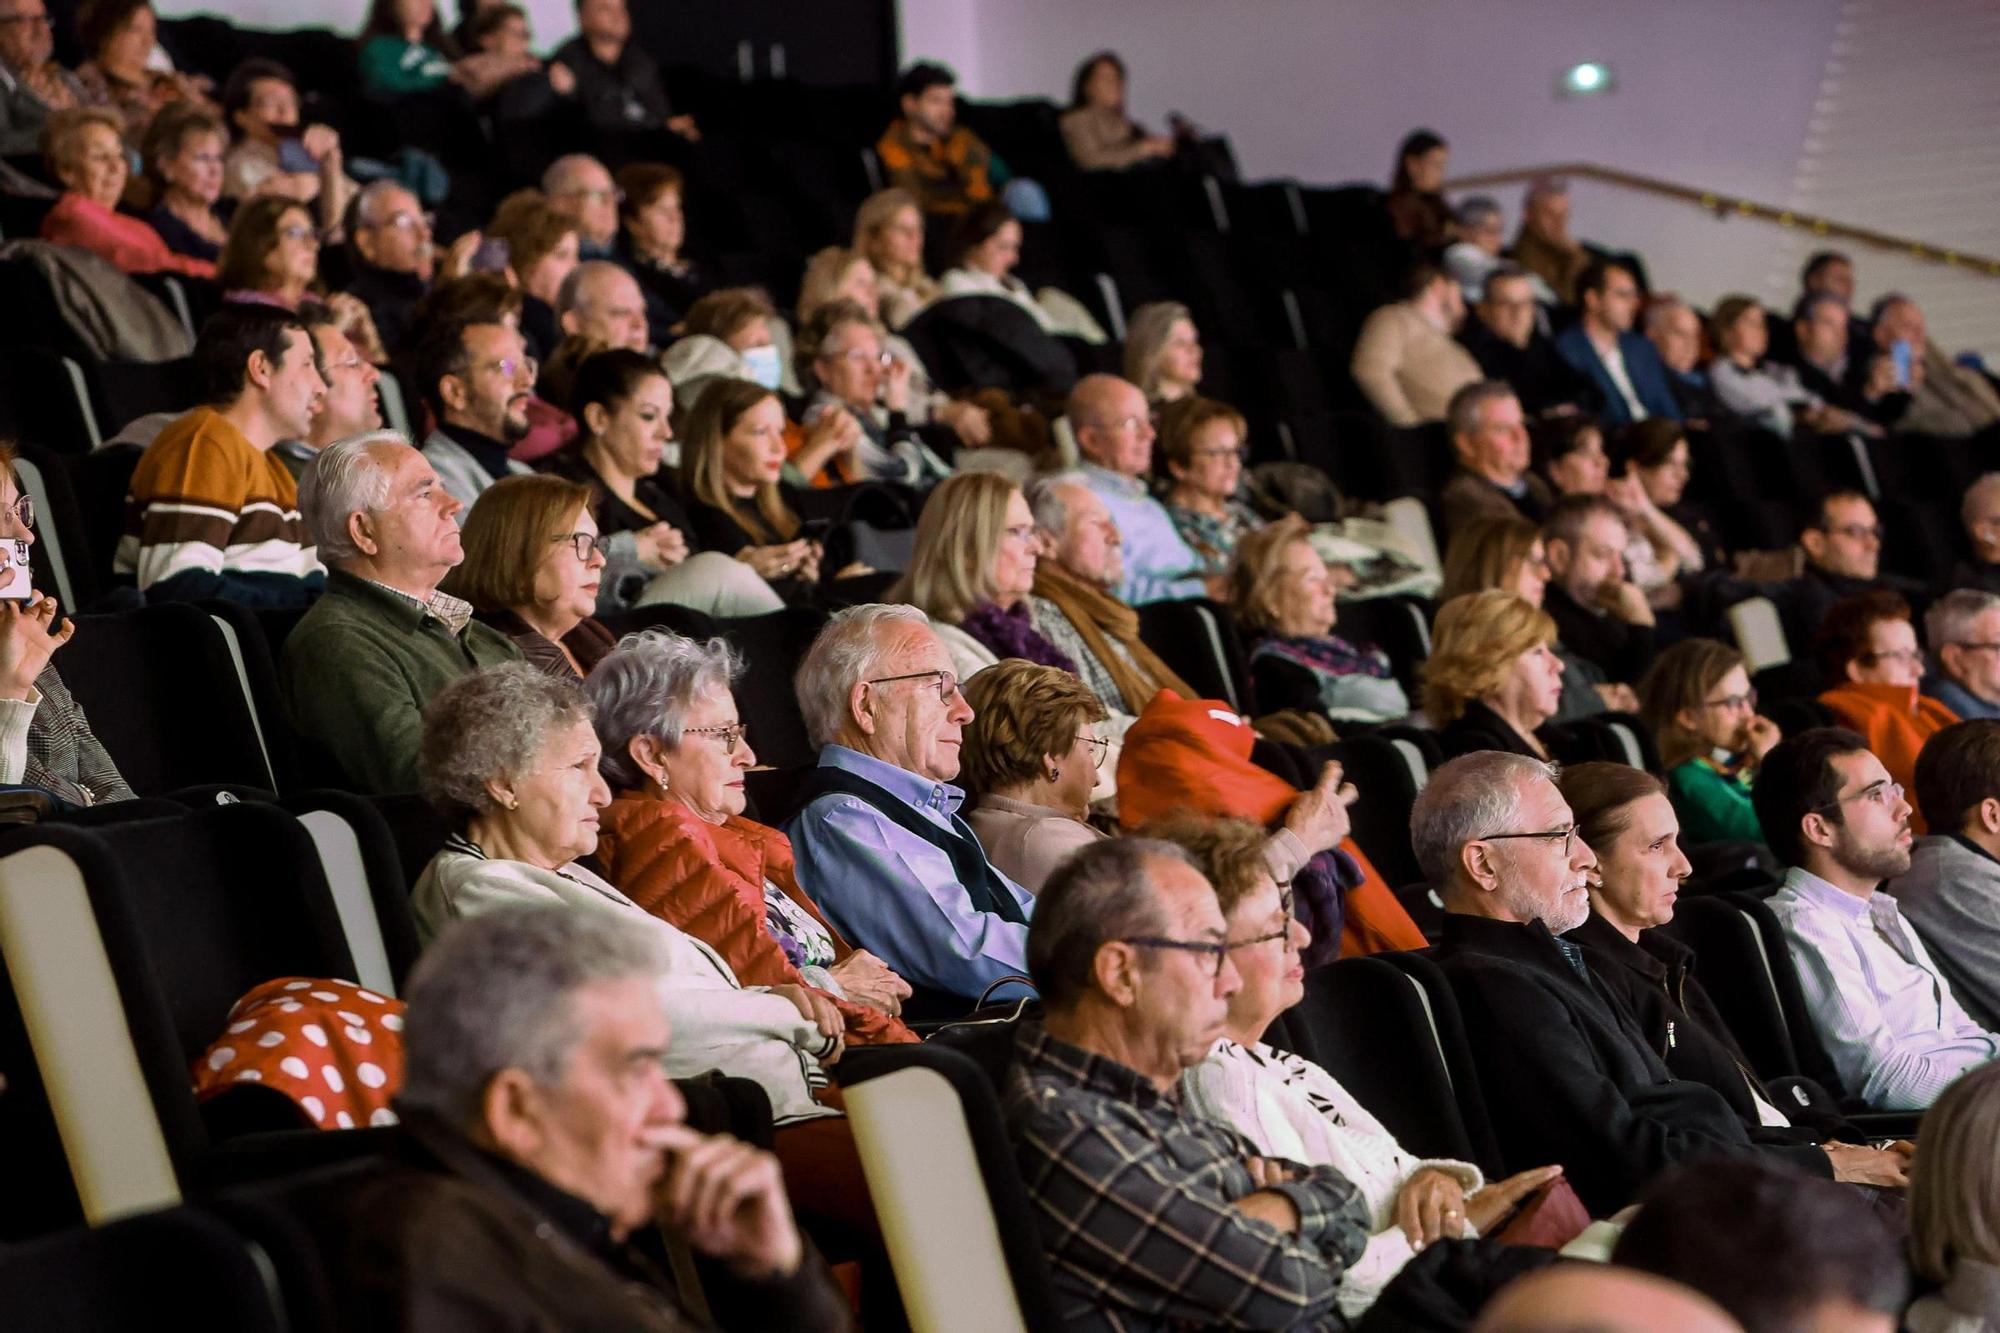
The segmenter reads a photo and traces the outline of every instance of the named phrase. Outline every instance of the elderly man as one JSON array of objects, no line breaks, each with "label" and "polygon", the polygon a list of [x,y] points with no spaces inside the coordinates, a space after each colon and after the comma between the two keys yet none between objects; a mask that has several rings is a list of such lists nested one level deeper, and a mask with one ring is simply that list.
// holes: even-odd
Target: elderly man
[{"label": "elderly man", "polygon": [[1831,291],[1809,291],[1796,305],[1793,321],[1794,345],[1786,362],[1797,371],[1802,388],[1827,402],[1882,424],[1895,421],[1907,410],[1911,395],[1898,386],[1894,359],[1865,343],[1857,349],[1852,332],[1859,325],[1851,319],[1847,304]]},{"label": "elderly man", "polygon": [[1555,622],[1561,642],[1568,651],[1595,664],[1610,682],[1639,681],[1653,662],[1656,620],[1643,592],[1626,577],[1623,555],[1630,535],[1622,510],[1601,495],[1568,496],[1553,507],[1542,531],[1551,576],[1542,605]]},{"label": "elderly man", "polygon": [[327,307],[311,301],[299,311],[308,328],[326,390],[319,400],[312,417],[310,433],[304,439],[292,438],[279,441],[272,451],[296,482],[313,456],[322,448],[339,440],[380,429],[383,424],[376,388],[381,372],[362,357],[343,331],[335,314]]},{"label": "elderly man", "polygon": [[1356,383],[1382,417],[1394,426],[1411,426],[1442,419],[1454,393],[1481,378],[1478,363],[1453,337],[1465,319],[1465,303],[1457,283],[1435,263],[1419,260],[1406,275],[1403,300],[1374,310],[1362,325],[1349,367]]},{"label": "elderly man", "polygon": [[281,689],[294,730],[321,764],[333,768],[343,786],[359,792],[397,793],[417,791],[416,759],[424,706],[444,686],[473,670],[521,658],[509,637],[471,618],[471,606],[436,590],[438,582],[464,558],[456,521],[461,504],[443,487],[428,460],[394,432],[380,432],[330,444],[307,466],[299,499],[313,542],[331,567],[326,593],[287,637],[281,657]]},{"label": "elderly man", "polygon": [[1961,522],[1973,554],[1971,559],[1959,561],[1955,566],[1950,581],[1953,587],[1972,587],[2000,594],[2000,472],[1988,472],[1976,479],[1968,489],[1961,502]]},{"label": "elderly man", "polygon": [[1482,381],[1462,388],[1452,399],[1446,415],[1458,467],[1440,491],[1439,501],[1447,540],[1475,519],[1490,517],[1524,517],[1539,525],[1554,502],[1549,484],[1529,470],[1530,446],[1521,403],[1507,383],[1499,381]]},{"label": "elderly man", "polygon": [[1119,597],[1131,605],[1208,596],[1220,601],[1227,597],[1226,578],[1202,574],[1203,561],[1180,534],[1164,506],[1147,491],[1156,434],[1143,392],[1129,381],[1109,374],[1092,374],[1079,381],[1068,399],[1066,414],[1084,462],[1080,472],[1103,502],[1119,532],[1124,554],[1124,575]]},{"label": "elderly man", "polygon": [[1989,1030],[2000,1030],[2000,720],[1985,718],[1955,723],[1932,736],[1921,753],[1915,771],[1915,799],[1931,831],[1912,848],[1909,869],[1891,879],[1884,888],[1925,942],[1956,997],[1976,1021]]},{"label": "elderly man", "polygon": [[1557,349],[1572,366],[1595,382],[1606,404],[1601,418],[1607,425],[1623,425],[1657,415],[1679,421],[1683,414],[1655,346],[1632,330],[1641,297],[1632,271],[1612,261],[1593,260],[1577,279],[1581,318],[1556,338]]},{"label": "elderly man", "polygon": [[196,393],[204,403],[164,428],[142,454],[128,488],[125,529],[117,547],[114,569],[132,576],[149,601],[218,598],[253,607],[303,607],[321,592],[326,575],[300,518],[296,483],[273,450],[281,440],[306,438],[326,392],[310,334],[296,315],[267,305],[227,304],[204,324],[192,358]]},{"label": "elderly man", "polygon": [[1459,334],[1460,341],[1476,360],[1485,379],[1503,381],[1514,389],[1526,412],[1535,416],[1564,415],[1585,411],[1595,416],[1600,404],[1596,389],[1556,352],[1552,340],[1538,328],[1536,279],[1511,263],[1503,263],[1486,274],[1482,298]]},{"label": "elderly man", "polygon": [[1566,1263],[1533,1272],[1508,1285],[1482,1308],[1471,1333],[1577,1333],[1581,1328],[1597,1333],[1743,1333],[1742,1327],[1705,1296],[1679,1283],[1611,1265]]},{"label": "elderly man", "polygon": [[405,1084],[397,1103],[407,1133],[382,1165],[339,1187],[335,1213],[344,1251],[332,1256],[344,1327],[423,1333],[443,1328],[613,1328],[681,1333],[716,1327],[685,1309],[674,1279],[629,1242],[642,1228],[656,1226],[715,1263],[703,1271],[702,1294],[723,1328],[751,1330],[844,1330],[850,1323],[844,1299],[802,1241],[775,1157],[729,1137],[704,1135],[685,1124],[686,1102],[662,1063],[675,1038],[660,996],[666,965],[656,938],[609,912],[521,904],[501,907],[455,924],[422,958],[407,987]]},{"label": "elderly man", "polygon": [[345,289],[367,305],[386,349],[401,350],[410,332],[414,311],[428,289],[437,264],[431,220],[414,194],[394,180],[380,180],[363,187],[352,206],[351,250],[353,271]]},{"label": "elderly man", "polygon": [[0,0],[0,154],[11,156],[39,153],[50,113],[85,104],[92,100],[74,75],[53,60],[54,40],[49,12],[42,0]]},{"label": "elderly man", "polygon": [[1051,1262],[1067,1329],[1219,1327],[1294,1329],[1340,1327],[1338,1279],[1365,1249],[1372,1223],[1358,1190],[1332,1168],[1264,1158],[1250,1142],[1224,1124],[1188,1115],[1176,1091],[1183,1070],[1201,1061],[1223,1032],[1228,1000],[1241,986],[1213,889],[1183,852],[1170,843],[1121,837],[1086,846],[1055,871],[1042,892],[1028,944],[1028,965],[1045,1001],[1045,1018],[1022,1027],[1003,1096],[1017,1160]]},{"label": "elderly man", "polygon": [[1662,294],[1648,306],[1645,322],[1645,338],[1650,342],[1666,372],[1672,395],[1686,419],[1698,421],[1716,418],[1723,413],[1714,387],[1701,359],[1703,348],[1703,323],[1700,315],[1680,297]]},{"label": "elderly man", "polygon": [[505,476],[529,472],[527,465],[510,458],[510,451],[530,434],[529,408],[538,369],[519,330],[505,323],[440,321],[423,333],[413,358],[420,391],[438,421],[437,428],[421,447],[444,487],[468,510],[489,485]]},{"label": "elderly man", "polygon": [[[1925,1110],[1954,1078],[2000,1055],[2000,1038],[1973,1020],[1955,998],[1945,976],[1898,911],[1896,899],[1876,889],[1911,868],[1910,803],[1859,734],[1840,728],[1815,728],[1779,742],[1763,759],[1752,796],[1766,844],[1788,868],[1783,886],[1767,901],[1783,928],[1807,1008],[1847,1093],[1879,1111]],[[1946,830],[1963,822],[1954,815]]]},{"label": "elderly man", "polygon": [[[1462,756],[1436,770],[1410,815],[1413,850],[1446,911],[1437,957],[1457,997],[1503,1152],[1510,1161],[1559,1162],[1585,1205],[1597,1216],[1623,1208],[1660,1168],[1695,1157],[1742,1157],[1757,1152],[1746,1127],[1720,1093],[1704,1085],[1674,1079],[1625,1011],[1590,973],[1580,946],[1560,937],[1583,923],[1591,911],[1586,889],[1598,859],[1576,835],[1576,822],[1545,762],[1489,750]],[[1797,1146],[1772,1150],[1796,1157]]]},{"label": "elderly man", "polygon": [[1590,261],[1589,253],[1570,235],[1570,201],[1567,182],[1560,177],[1541,177],[1530,183],[1524,195],[1522,221],[1513,246],[1512,257],[1522,267],[1542,280],[1562,305],[1571,305],[1577,301],[1577,280]]},{"label": "elderly man", "polygon": [[1957,365],[1928,337],[1925,315],[1914,299],[1894,292],[1878,300],[1871,318],[1875,347],[1894,361],[1906,359],[1910,370],[1906,380],[1897,368],[1896,387],[1909,390],[1909,405],[1894,424],[1900,432],[1956,438],[1968,437],[2000,422],[2000,392],[1979,370]]},{"label": "elderly man", "polygon": [[587,259],[608,259],[612,255],[618,236],[620,194],[608,169],[593,156],[579,153],[560,157],[545,170],[540,186],[551,208],[577,225],[580,257]]},{"label": "elderly man", "polygon": [[651,351],[645,297],[635,278],[624,267],[606,260],[589,260],[578,265],[563,282],[557,295],[556,314],[565,335],[586,337],[610,346],[646,353]]},{"label": "elderly man", "polygon": [[1925,636],[1935,667],[1923,683],[1922,692],[1946,706],[1961,719],[2000,718],[2000,595],[1977,588],[1958,588],[1932,604],[1925,616]]},{"label": "elderly man", "polygon": [[638,131],[663,128],[691,141],[700,139],[694,116],[673,112],[655,61],[631,39],[632,21],[626,0],[577,0],[578,34],[557,50],[550,60],[574,74],[576,98],[592,127],[597,132]]},{"label": "elderly man", "polygon": [[799,882],[812,885],[823,912],[849,940],[875,954],[918,989],[904,1013],[961,1013],[1000,981],[1025,974],[1027,925],[1036,900],[990,864],[970,827],[958,812],[966,794],[950,782],[959,772],[962,729],[974,714],[958,688],[949,655],[920,610],[878,603],[839,611],[809,649],[795,675],[798,700],[813,741],[822,747],[818,765],[804,780],[800,810],[785,827],[795,849]]}]

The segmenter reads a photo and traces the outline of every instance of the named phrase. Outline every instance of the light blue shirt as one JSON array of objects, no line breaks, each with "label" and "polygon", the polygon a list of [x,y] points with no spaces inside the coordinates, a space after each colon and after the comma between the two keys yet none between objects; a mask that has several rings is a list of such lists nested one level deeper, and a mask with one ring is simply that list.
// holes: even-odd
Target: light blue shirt
[{"label": "light blue shirt", "polygon": [[1206,597],[1203,560],[1183,538],[1164,505],[1149,494],[1143,482],[1088,462],[1080,466],[1090,488],[1105,504],[1121,538],[1124,578],[1116,594],[1129,605],[1136,606],[1159,601]]},{"label": "light blue shirt", "polygon": [[[944,850],[889,820],[861,798],[834,792],[811,802],[785,826],[794,848],[798,878],[832,923],[858,947],[867,948],[911,983],[976,999],[990,984],[1010,975],[1026,975],[1027,926],[976,909]],[[840,768],[876,784],[941,828],[955,831],[977,846],[976,835],[957,812],[966,797],[963,789],[927,778],[842,746],[829,744],[820,754],[819,766]],[[1034,895],[995,871],[1020,906],[1024,920],[1033,916]]]},{"label": "light blue shirt", "polygon": [[1961,720],[1987,719],[2000,717],[2000,705],[1989,703],[1974,695],[1956,680],[1939,672],[1925,678],[1920,692],[1950,708]]},{"label": "light blue shirt", "polygon": [[1784,930],[1808,1010],[1844,1085],[1878,1111],[1922,1110],[1929,1107],[1955,1078],[2000,1056],[2000,1038],[1982,1028],[1965,1012],[1917,935],[1900,914],[1895,899],[1880,891],[1863,900],[1800,868],[1793,867],[1768,903]]}]

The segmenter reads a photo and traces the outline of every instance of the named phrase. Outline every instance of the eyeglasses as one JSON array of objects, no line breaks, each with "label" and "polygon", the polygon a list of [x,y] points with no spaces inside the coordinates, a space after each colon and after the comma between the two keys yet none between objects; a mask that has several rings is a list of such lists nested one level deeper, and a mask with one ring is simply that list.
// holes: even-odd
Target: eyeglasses
[{"label": "eyeglasses", "polygon": [[1101,770],[1108,756],[1109,739],[1093,736],[1086,733],[1078,733],[1077,740],[1086,744],[1091,748],[1094,768]]},{"label": "eyeglasses", "polygon": [[747,724],[740,722],[722,726],[699,728],[684,728],[682,735],[712,735],[722,740],[724,754],[734,754],[747,732]]},{"label": "eyeglasses", "polygon": [[1283,923],[1277,930],[1242,940],[1229,942],[1227,948],[1233,951],[1279,940],[1290,941],[1292,934],[1295,900],[1290,884],[1281,884],[1280,900]]},{"label": "eyeglasses", "polygon": [[1576,825],[1572,825],[1567,828],[1527,832],[1510,832],[1489,834],[1478,840],[1485,841],[1516,839],[1526,839],[1541,840],[1553,843],[1560,838],[1562,854],[1566,857],[1572,852],[1578,830]]},{"label": "eyeglasses", "polygon": [[1712,700],[1705,700],[1700,704],[1700,708],[1730,711],[1745,708],[1754,709],[1758,701],[1757,691],[1753,688],[1743,693],[1730,695]]},{"label": "eyeglasses", "polygon": [[1973,642],[1968,641],[1952,643],[1945,646],[1954,646],[1966,651],[1987,651],[2000,650],[2000,642]]},{"label": "eyeglasses", "polygon": [[867,680],[862,683],[873,686],[907,680],[937,679],[940,701],[947,704],[959,689],[958,680],[954,673],[942,669]]},{"label": "eyeglasses", "polygon": [[1825,529],[1828,534],[1841,536],[1856,541],[1867,540],[1882,541],[1884,537],[1884,528],[1878,524],[1872,525],[1855,523],[1835,526]]},{"label": "eyeglasses", "polygon": [[1905,787],[1886,778],[1869,784],[1859,791],[1813,808],[1811,813],[1825,813],[1853,801],[1866,800],[1886,809],[1904,798]]},{"label": "eyeglasses", "polygon": [[316,232],[312,227],[302,224],[294,224],[280,229],[279,234],[280,238],[287,241],[308,241],[317,246],[319,239]]},{"label": "eyeglasses", "polygon": [[532,356],[524,356],[520,358],[506,358],[486,363],[482,368],[490,371],[497,370],[505,379],[514,380],[524,374],[531,382],[538,377],[539,367],[539,360]]},{"label": "eyeglasses", "polygon": [[1127,431],[1135,433],[1148,423],[1148,418],[1128,415],[1124,417],[1100,424],[1099,428],[1106,431]]},{"label": "eyeglasses", "polygon": [[1247,462],[1248,454],[1246,449],[1231,447],[1215,447],[1206,449],[1198,449],[1191,452],[1191,461],[1200,462],[1234,457],[1238,462]]},{"label": "eyeglasses", "polygon": [[580,187],[562,192],[558,197],[603,202],[622,203],[625,197],[622,191],[615,188],[587,187]]},{"label": "eyeglasses", "polygon": [[608,556],[609,539],[601,535],[583,532],[577,532],[558,536],[550,540],[552,545],[568,544],[578,559],[587,563],[593,553],[602,556]]},{"label": "eyeglasses", "polygon": [[1003,537],[1023,543],[1030,543],[1035,540],[1038,530],[1035,524],[1013,525],[1005,527],[1002,532]]},{"label": "eyeglasses", "polygon": [[1887,662],[1903,662],[1915,665],[1923,665],[1924,657],[1920,650],[1912,649],[1896,649],[1877,652],[1868,652],[1861,655],[1861,660],[1871,665]]},{"label": "eyeglasses", "polygon": [[35,513],[32,498],[26,495],[21,495],[9,506],[4,506],[12,511],[22,527],[33,528]]},{"label": "eyeglasses", "polygon": [[886,351],[872,354],[863,349],[857,348],[839,352],[826,352],[822,354],[829,360],[844,360],[858,365],[875,364],[885,369],[893,363],[894,357]]},{"label": "eyeglasses", "polygon": [[1214,978],[1219,979],[1231,947],[1226,941],[1189,941],[1160,937],[1127,937],[1116,942],[1147,948],[1172,950],[1212,955],[1214,959]]},{"label": "eyeglasses", "polygon": [[406,212],[399,212],[382,225],[394,229],[406,231],[429,231],[434,225],[434,215],[429,213],[417,214]]},{"label": "eyeglasses", "polygon": [[49,28],[53,27],[52,18],[45,12],[37,15],[19,15],[0,17],[0,26],[7,26],[24,23],[35,24],[44,28]]}]

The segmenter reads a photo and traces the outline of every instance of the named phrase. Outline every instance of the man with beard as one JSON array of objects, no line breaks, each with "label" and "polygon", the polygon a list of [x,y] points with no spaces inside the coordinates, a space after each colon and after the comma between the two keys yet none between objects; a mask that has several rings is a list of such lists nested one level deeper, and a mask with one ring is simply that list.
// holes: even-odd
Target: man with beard
[{"label": "man with beard", "polygon": [[461,504],[460,522],[486,488],[502,477],[531,470],[508,455],[531,429],[527,413],[538,369],[519,331],[498,322],[448,323],[426,331],[414,357],[420,390],[438,420],[438,428],[420,447],[447,492]]},{"label": "man with beard", "polygon": [[2000,1038],[1974,1021],[1952,994],[1949,984],[1891,896],[1877,891],[1882,882],[1911,868],[1911,808],[1899,786],[1856,732],[1820,727],[1787,739],[1766,755],[1753,797],[1768,846],[1789,866],[1783,886],[1767,901],[1783,928],[1814,1025],[1846,1089],[1877,1111],[1925,1110],[1956,1077],[2000,1055]]},{"label": "man with beard", "polygon": [[1597,857],[1576,834],[1576,822],[1547,762],[1486,750],[1459,757],[1438,769],[1412,809],[1411,830],[1416,857],[1447,912],[1435,958],[1452,983],[1504,1157],[1510,1161],[1559,1163],[1584,1204],[1596,1216],[1623,1208],[1662,1167],[1692,1158],[1739,1157],[1762,1153],[1724,1097],[1706,1085],[1675,1079],[1585,961],[1581,946],[1562,938],[1590,915],[1587,888]]},{"label": "man with beard", "polygon": [[1655,619],[1644,593],[1626,577],[1623,555],[1630,537],[1626,522],[1617,506],[1600,495],[1579,495],[1562,499],[1551,511],[1542,533],[1551,576],[1542,604],[1556,624],[1562,645],[1570,652],[1597,665],[1611,682],[1633,682],[1642,678],[1654,657]]}]

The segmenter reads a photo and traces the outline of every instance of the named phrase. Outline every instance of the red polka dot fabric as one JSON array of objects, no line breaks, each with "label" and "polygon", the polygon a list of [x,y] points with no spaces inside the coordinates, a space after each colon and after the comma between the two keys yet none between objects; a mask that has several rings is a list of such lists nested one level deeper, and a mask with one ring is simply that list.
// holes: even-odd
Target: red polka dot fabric
[{"label": "red polka dot fabric", "polygon": [[390,1104],[404,1077],[403,1003],[341,980],[287,977],[263,983],[233,1005],[226,1029],[193,1064],[197,1098],[207,1099],[238,1083],[260,1083],[292,1099],[317,1128],[340,1129],[396,1123]]}]

